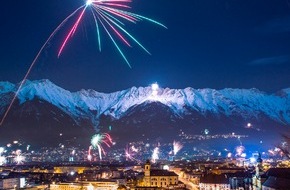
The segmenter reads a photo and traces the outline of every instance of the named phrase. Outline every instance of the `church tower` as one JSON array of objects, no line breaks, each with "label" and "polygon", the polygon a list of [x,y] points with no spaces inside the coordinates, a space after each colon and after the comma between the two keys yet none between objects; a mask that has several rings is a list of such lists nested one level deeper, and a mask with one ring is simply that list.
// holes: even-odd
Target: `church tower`
[{"label": "church tower", "polygon": [[256,176],[259,177],[264,173],[262,173],[263,171],[262,164],[263,160],[261,159],[261,155],[260,152],[256,161],[257,162],[256,166],[255,170],[256,168]]},{"label": "church tower", "polygon": [[255,176],[253,178],[253,188],[256,190],[261,190],[262,188],[262,183],[263,183],[265,179],[261,179],[263,178],[261,177],[263,174],[263,169],[262,165],[263,161],[261,158],[261,155],[260,152],[256,161],[255,172]]},{"label": "church tower", "polygon": [[145,164],[144,173],[144,182],[146,187],[150,187],[151,185],[151,178],[150,174],[151,170],[151,164],[149,160],[147,160]]}]

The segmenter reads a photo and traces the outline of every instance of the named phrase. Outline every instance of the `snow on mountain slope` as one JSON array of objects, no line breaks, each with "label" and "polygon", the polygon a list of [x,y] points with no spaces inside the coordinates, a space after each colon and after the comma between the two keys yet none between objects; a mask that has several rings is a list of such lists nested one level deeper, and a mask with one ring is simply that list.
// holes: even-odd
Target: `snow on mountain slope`
[{"label": "snow on mountain slope", "polygon": [[8,97],[5,97],[6,94],[10,92],[12,92],[15,87],[15,85],[11,83],[7,82],[0,82],[0,114],[2,110],[3,112],[4,107],[8,105],[9,103],[9,99],[6,98]]},{"label": "snow on mountain slope", "polygon": [[[157,95],[153,95],[151,87],[133,87],[129,89],[117,92],[107,94],[97,92],[93,90],[83,90],[76,92],[71,92],[63,89],[57,86],[48,80],[41,80],[37,81],[27,81],[18,95],[20,105],[27,101],[32,100],[36,97],[40,99],[48,102],[59,108],[77,120],[77,118],[90,118],[94,123],[98,121],[99,117],[103,114],[112,116],[118,119],[121,117],[133,106],[139,105],[145,102],[157,101],[169,107],[175,113],[179,115],[186,114],[188,108],[198,112],[203,115],[211,114],[218,115],[222,114],[228,116],[240,116],[246,119],[254,117],[258,118],[261,115],[265,115],[271,119],[284,124],[290,124],[290,89],[285,89],[275,94],[267,94],[256,89],[225,89],[221,90],[207,89],[195,89],[191,88],[181,89],[171,89],[167,88],[159,90]],[[0,82],[0,96],[17,91],[16,86],[7,82]],[[0,106],[7,105],[0,99]]]},{"label": "snow on mountain slope", "polygon": [[9,82],[0,82],[0,94],[3,94],[8,92],[12,90],[14,90],[12,89],[16,86],[15,85]]}]

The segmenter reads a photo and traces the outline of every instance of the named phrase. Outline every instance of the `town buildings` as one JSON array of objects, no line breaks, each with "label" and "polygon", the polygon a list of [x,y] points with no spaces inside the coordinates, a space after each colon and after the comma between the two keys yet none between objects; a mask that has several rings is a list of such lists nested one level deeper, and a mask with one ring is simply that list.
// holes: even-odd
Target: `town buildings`
[{"label": "town buildings", "polygon": [[[149,160],[142,164],[134,164],[98,163],[93,164],[91,163],[61,163],[56,164],[50,163],[34,165],[2,166],[0,169],[0,189],[9,189],[18,188],[34,190],[34,189],[69,190],[75,190],[79,189],[88,190],[152,190],[170,189],[215,190],[286,190],[290,189],[290,168],[286,168],[284,164],[271,165],[270,169],[268,169],[269,163],[265,164],[260,155],[253,166],[240,167],[234,164],[234,161],[227,160],[223,161],[171,161],[162,161],[152,164]],[[267,169],[265,169],[264,165],[267,165]]]}]

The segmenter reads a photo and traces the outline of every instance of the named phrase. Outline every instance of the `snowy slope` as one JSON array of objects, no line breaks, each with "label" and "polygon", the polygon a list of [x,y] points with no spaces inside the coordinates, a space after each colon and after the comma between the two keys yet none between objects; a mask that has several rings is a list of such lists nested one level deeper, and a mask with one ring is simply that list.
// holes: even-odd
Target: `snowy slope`
[{"label": "snowy slope", "polygon": [[[181,116],[187,112],[189,108],[203,115],[211,114],[218,115],[224,115],[228,117],[235,116],[239,116],[246,119],[255,117],[259,119],[259,116],[264,115],[273,120],[285,124],[290,124],[290,89],[284,89],[274,94],[267,94],[256,89],[225,89],[221,90],[207,89],[195,89],[191,88],[181,89],[171,89],[167,88],[159,90],[157,95],[153,95],[151,87],[133,87],[129,89],[112,93],[102,93],[91,90],[83,90],[76,92],[71,92],[57,86],[48,80],[41,80],[37,81],[27,81],[18,95],[20,105],[35,98],[46,101],[62,110],[76,120],[79,118],[90,118],[93,123],[97,123],[99,118],[102,114],[109,115],[117,119],[121,118],[131,107],[150,101],[157,101],[167,106],[176,114]],[[8,82],[0,82],[0,97],[16,91],[16,86]],[[1,98],[0,105],[3,111],[3,106],[7,106],[7,100]]]}]

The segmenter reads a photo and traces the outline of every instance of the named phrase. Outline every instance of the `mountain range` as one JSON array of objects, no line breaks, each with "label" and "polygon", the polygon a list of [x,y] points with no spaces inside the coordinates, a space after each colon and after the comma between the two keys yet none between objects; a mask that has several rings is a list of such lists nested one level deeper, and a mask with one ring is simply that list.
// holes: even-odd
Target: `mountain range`
[{"label": "mountain range", "polygon": [[[237,133],[249,136],[253,143],[265,141],[269,145],[279,141],[280,134],[290,131],[290,88],[284,89],[272,94],[267,93],[254,89],[234,89],[228,88],[220,90],[210,89],[196,89],[192,88],[178,89],[160,88],[155,90],[150,87],[136,87],[112,93],[103,93],[92,90],[82,90],[75,92],[71,92],[60,87],[47,80],[27,81],[17,94],[17,98],[0,129],[0,142],[7,142],[15,139],[33,143],[46,144],[56,144],[63,140],[78,139],[78,143],[82,144],[85,139],[89,139],[94,133],[103,132],[110,132],[119,142],[134,141],[138,139],[150,139],[156,141],[170,141],[179,137],[180,133],[191,135],[203,134],[206,129],[212,134],[218,134]],[[0,82],[0,114],[2,118],[19,85],[6,82]]]}]

